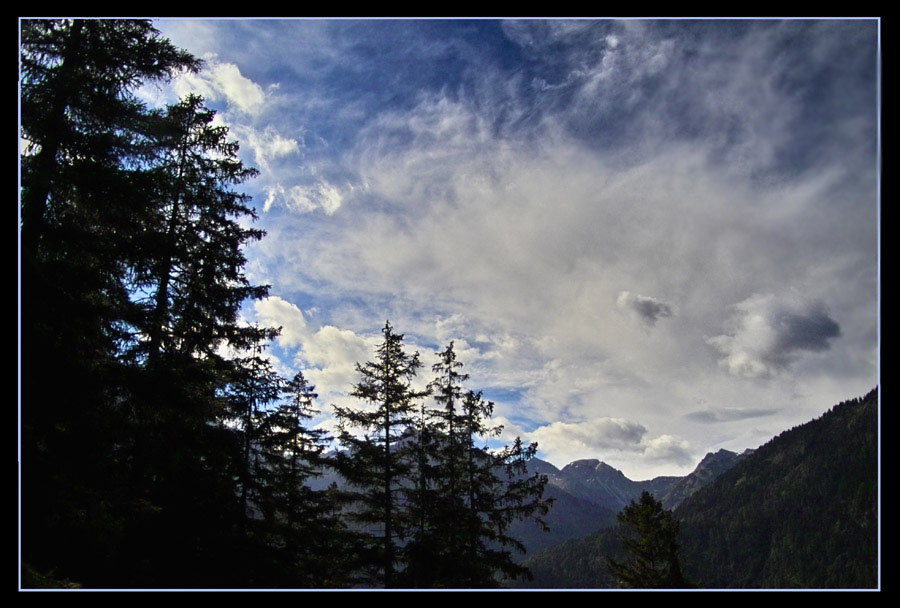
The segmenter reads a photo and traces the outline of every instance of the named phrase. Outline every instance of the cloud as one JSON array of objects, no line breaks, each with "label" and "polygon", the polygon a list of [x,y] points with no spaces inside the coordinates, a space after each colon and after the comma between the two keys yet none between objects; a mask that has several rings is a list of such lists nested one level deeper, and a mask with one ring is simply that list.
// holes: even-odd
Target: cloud
[{"label": "cloud", "polygon": [[[354,381],[352,359],[367,360],[386,317],[430,353],[455,339],[474,387],[511,397],[497,403],[497,414],[537,433],[558,458],[598,457],[601,448],[645,471],[655,456],[683,457],[682,439],[704,451],[739,426],[726,422],[764,415],[788,390],[803,395],[764,421],[773,427],[872,386],[877,374],[877,187],[875,168],[875,30],[868,24],[807,21],[526,20],[513,22],[370,23],[287,20],[202,22],[202,47],[240,70],[214,69],[199,83],[235,110],[228,122],[252,122],[254,129],[238,134],[264,174],[252,195],[266,207],[259,221],[269,236],[248,250],[254,268],[299,308],[271,307],[286,329],[283,347],[336,392]],[[699,410],[697,398],[734,407]],[[230,34],[253,35],[253,44],[231,43]],[[587,421],[628,419],[624,427]],[[191,40],[188,21],[180,39]],[[784,296],[794,287],[804,298]]]},{"label": "cloud", "polygon": [[556,422],[538,428],[529,433],[529,437],[540,445],[542,449],[552,451],[562,444],[569,449],[575,444],[584,448],[601,452],[605,450],[626,450],[631,451],[641,449],[641,441],[648,429],[638,423],[618,418],[599,418],[579,423]]},{"label": "cloud", "polygon": [[296,139],[283,136],[272,126],[266,126],[263,131],[244,125],[235,127],[235,132],[239,137],[240,141],[246,144],[253,152],[256,165],[265,171],[269,171],[269,164],[272,160],[299,152],[300,145]]},{"label": "cloud", "polygon": [[673,313],[673,309],[669,304],[651,297],[634,294],[628,291],[623,291],[619,295],[616,301],[618,307],[623,310],[627,310],[636,313],[644,324],[648,326],[654,326],[657,320],[662,317],[670,317]]},{"label": "cloud", "polygon": [[733,375],[748,377],[761,377],[773,375],[785,369],[804,352],[821,352],[829,349],[831,340],[841,335],[840,325],[831,318],[824,304],[818,301],[811,302],[795,297],[779,298],[769,295],[754,295],[735,306],[736,312],[730,323],[730,332],[706,339],[707,343],[714,347],[724,356],[719,363]]},{"label": "cloud", "polygon": [[597,458],[617,461],[624,460],[643,462],[645,466],[652,466],[656,463],[667,463],[681,466],[694,464],[694,456],[689,442],[672,435],[666,434],[647,439],[647,428],[636,422],[620,418],[603,417],[577,423],[555,422],[535,429],[523,435],[529,440],[537,442],[540,450],[560,466],[580,458]]},{"label": "cloud", "polygon": [[376,345],[380,340],[380,335],[371,334],[359,335],[350,329],[343,329],[327,324],[317,328],[310,327],[299,307],[278,296],[272,296],[254,303],[255,316],[260,323],[270,326],[279,326],[283,329],[275,342],[292,357],[295,367],[303,370],[305,376],[317,389],[323,402],[345,400],[345,396],[359,379],[355,365],[372,359]]},{"label": "cloud", "polygon": [[711,407],[703,410],[698,410],[685,414],[684,417],[690,420],[704,424],[710,424],[724,422],[740,421],[755,418],[769,416],[778,413],[778,409],[762,408]]},{"label": "cloud", "polygon": [[643,453],[643,457],[649,461],[661,461],[667,463],[674,463],[680,465],[689,465],[694,463],[694,456],[689,443],[686,441],[670,435],[662,435],[648,441]]},{"label": "cloud", "polygon": [[178,96],[183,96],[190,92],[194,92],[208,99],[215,100],[225,99],[229,105],[250,116],[260,114],[265,101],[265,95],[262,87],[242,75],[238,66],[232,63],[219,61],[215,55],[209,55],[204,58],[207,64],[198,74],[186,74],[178,78],[173,85]]},{"label": "cloud", "polygon": [[302,311],[295,305],[279,297],[274,296],[254,302],[254,311],[259,322],[268,326],[281,327],[281,333],[277,339],[278,344],[286,348],[296,348],[302,345],[310,333]]},{"label": "cloud", "polygon": [[263,207],[264,211],[269,211],[273,206],[280,204],[289,210],[298,213],[306,213],[321,210],[327,215],[332,215],[341,207],[344,197],[341,189],[326,181],[319,181],[311,185],[296,185],[286,188],[280,184],[265,186],[266,197]]}]

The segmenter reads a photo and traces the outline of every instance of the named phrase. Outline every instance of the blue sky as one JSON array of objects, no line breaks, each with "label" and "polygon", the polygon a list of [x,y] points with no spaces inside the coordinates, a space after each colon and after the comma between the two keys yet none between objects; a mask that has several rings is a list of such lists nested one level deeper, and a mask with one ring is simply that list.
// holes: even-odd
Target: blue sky
[{"label": "blue sky", "polygon": [[302,368],[320,395],[321,425],[329,428],[329,403],[347,403],[356,361],[370,360],[386,318],[423,357],[425,383],[436,352],[453,339],[473,388],[485,390],[508,434],[539,442],[542,457],[561,467],[576,458],[600,458],[635,479],[689,472],[708,450],[756,447],[781,431],[819,415],[836,402],[866,393],[878,380],[878,22],[874,20],[539,20],[161,19],[155,25],[173,42],[207,61],[205,71],[141,93],[154,104],[191,90],[203,94],[242,145],[241,157],[262,173],[245,187],[254,198],[267,238],[248,249],[250,277],[272,285],[270,299],[245,308],[246,319],[285,327],[270,355],[286,375]]}]

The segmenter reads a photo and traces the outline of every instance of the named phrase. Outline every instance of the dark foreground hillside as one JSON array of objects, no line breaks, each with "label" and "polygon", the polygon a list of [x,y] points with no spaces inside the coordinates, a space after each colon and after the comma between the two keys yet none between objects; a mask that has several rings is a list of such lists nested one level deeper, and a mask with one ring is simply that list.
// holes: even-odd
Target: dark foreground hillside
[{"label": "dark foreground hillside", "polygon": [[675,512],[681,523],[684,569],[707,587],[773,588],[877,588],[878,531],[877,490],[877,389],[864,397],[841,403],[816,420],[786,431],[760,448],[754,455],[722,475],[717,481],[685,501]]},{"label": "dark foreground hillside", "polygon": [[[878,389],[861,398],[841,403],[813,421],[784,432],[748,456],[713,482],[686,499],[674,512],[681,525],[681,564],[688,577],[701,588],[802,588],[861,589],[878,587],[878,473],[877,469]],[[613,527],[585,538],[569,541],[531,556],[525,562],[535,576],[529,587],[546,588],[608,588],[613,584],[605,569],[606,557],[623,558]]]}]

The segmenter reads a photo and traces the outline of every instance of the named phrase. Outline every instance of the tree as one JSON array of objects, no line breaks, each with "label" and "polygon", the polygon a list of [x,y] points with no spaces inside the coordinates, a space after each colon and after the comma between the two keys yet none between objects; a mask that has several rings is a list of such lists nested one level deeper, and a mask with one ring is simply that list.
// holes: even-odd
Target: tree
[{"label": "tree", "polygon": [[[213,115],[195,95],[163,110],[148,110],[134,92],[141,84],[200,69],[200,61],[164,40],[147,20],[23,20],[21,66],[22,140],[28,144],[21,158],[22,334],[23,555],[38,572],[52,570],[84,586],[160,586],[228,584],[247,564],[231,556],[265,551],[245,536],[246,516],[240,508],[241,435],[228,425],[228,385],[251,371],[221,354],[223,347],[246,349],[277,334],[277,330],[247,326],[237,321],[244,300],[263,297],[269,288],[250,284],[243,273],[243,247],[263,234],[244,225],[256,217],[247,197],[234,189],[255,174],[237,159],[238,144],[227,140],[227,128],[212,126]],[[46,363],[51,355],[54,381],[46,382]]]},{"label": "tree", "polygon": [[513,521],[531,518],[544,529],[548,529],[543,519],[552,505],[552,499],[542,499],[548,477],[538,474],[528,475],[527,464],[536,454],[537,443],[525,444],[517,436],[512,444],[493,451],[477,444],[477,437],[499,437],[503,427],[489,425],[494,406],[492,402],[484,400],[481,392],[468,391],[462,404],[463,422],[463,437],[466,445],[465,484],[467,515],[465,522],[465,548],[462,577],[468,587],[482,587],[495,586],[497,577],[514,578],[530,578],[530,571],[513,559],[512,552],[525,553],[525,546],[508,532]]},{"label": "tree", "polygon": [[527,462],[535,455],[537,444],[524,445],[518,438],[510,445],[494,450],[478,442],[499,436],[503,427],[490,425],[494,404],[483,399],[482,393],[464,389],[468,376],[460,371],[462,367],[452,342],[438,354],[439,360],[432,368],[436,375],[429,388],[438,406],[431,410],[431,437],[427,459],[429,488],[418,493],[428,497],[427,508],[418,507],[425,516],[419,537],[414,537],[407,553],[409,578],[423,586],[459,588],[495,587],[499,584],[498,577],[512,578],[529,576],[528,570],[517,564],[512,551],[524,551],[523,545],[508,532],[513,521],[532,517],[542,526],[551,501],[542,499],[547,477],[527,474]]},{"label": "tree", "polygon": [[318,491],[312,489],[307,483],[309,479],[320,476],[327,461],[323,456],[327,437],[324,430],[306,428],[306,424],[317,412],[314,403],[317,395],[301,371],[283,385],[282,399],[276,407],[266,412],[262,418],[258,441],[260,460],[260,493],[258,504],[265,519],[268,542],[276,549],[278,573],[273,578],[275,584],[288,584],[293,587],[339,586],[345,582],[344,554],[346,533],[337,512],[334,488]]},{"label": "tree", "polygon": [[678,541],[679,523],[670,511],[663,509],[662,503],[654,499],[650,492],[644,491],[637,502],[633,501],[622,510],[618,516],[619,526],[619,538],[629,558],[627,562],[620,563],[608,558],[607,569],[618,582],[621,587],[642,589],[663,588],[684,588],[690,586],[682,574],[678,557],[679,547]]},{"label": "tree", "polygon": [[400,557],[400,544],[407,535],[409,524],[407,514],[401,504],[401,495],[416,483],[411,475],[410,432],[413,427],[417,401],[428,393],[414,390],[410,384],[421,364],[418,353],[408,354],[403,350],[403,335],[394,332],[390,322],[386,322],[382,332],[384,339],[376,350],[375,361],[355,366],[362,378],[350,394],[369,405],[367,409],[333,406],[338,422],[338,439],[345,449],[336,460],[337,468],[350,485],[357,489],[352,498],[354,502],[349,514],[358,525],[371,528],[364,536],[367,544],[365,560],[374,565],[381,583],[387,588],[397,586],[397,568]]},{"label": "tree", "polygon": [[465,457],[461,416],[459,412],[463,394],[462,384],[469,376],[458,371],[463,365],[457,360],[452,341],[439,355],[439,362],[432,366],[435,377],[427,387],[438,407],[428,408],[425,399],[421,402],[419,414],[416,421],[416,489],[409,493],[407,501],[416,526],[405,548],[406,564],[404,578],[409,586],[422,588],[458,586],[456,575],[459,565],[458,549],[461,541],[459,524],[465,514],[463,465]]},{"label": "tree", "polygon": [[136,185],[155,144],[147,126],[151,114],[133,93],[143,82],[167,79],[182,71],[199,69],[199,61],[168,43],[146,20],[22,20],[20,67],[21,138],[27,145],[21,157],[21,275],[23,556],[37,569],[58,568],[77,582],[89,583],[93,576],[116,572],[122,562],[115,557],[132,514],[146,507],[129,489],[129,458],[123,454],[130,398],[136,389],[132,372],[120,359],[120,345],[130,338],[125,327],[133,311],[125,279],[129,271],[132,248],[148,200]]}]

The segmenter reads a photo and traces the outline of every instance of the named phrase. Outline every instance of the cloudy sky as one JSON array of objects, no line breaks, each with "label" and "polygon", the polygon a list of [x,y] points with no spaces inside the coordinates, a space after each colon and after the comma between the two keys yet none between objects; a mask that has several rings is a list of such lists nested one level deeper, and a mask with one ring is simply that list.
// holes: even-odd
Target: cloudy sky
[{"label": "cloudy sky", "polygon": [[783,430],[817,417],[837,402],[864,394],[878,383],[878,22],[871,20],[158,20],[155,25],[177,45],[206,60],[204,72],[142,93],[154,103],[191,90],[203,94],[242,145],[242,158],[262,173],[245,187],[253,197],[268,237],[248,250],[250,277],[272,286],[270,299],[246,306],[245,319],[284,326],[270,353],[285,375],[302,368],[320,395],[321,426],[329,427],[329,403],[347,403],[357,363],[370,360],[386,319],[422,357],[425,383],[436,352],[453,339],[472,388],[485,391],[508,435],[539,442],[540,456],[560,467],[577,458],[599,458],[636,479],[688,473],[708,450],[755,448]]}]

